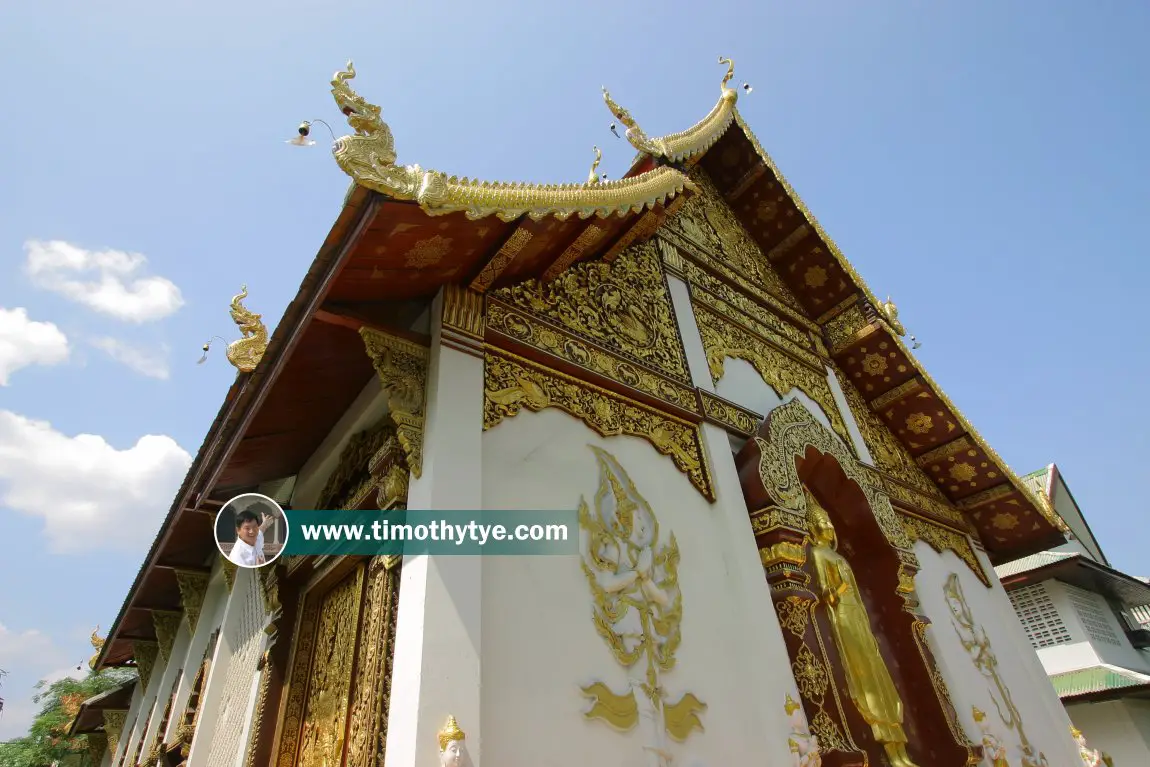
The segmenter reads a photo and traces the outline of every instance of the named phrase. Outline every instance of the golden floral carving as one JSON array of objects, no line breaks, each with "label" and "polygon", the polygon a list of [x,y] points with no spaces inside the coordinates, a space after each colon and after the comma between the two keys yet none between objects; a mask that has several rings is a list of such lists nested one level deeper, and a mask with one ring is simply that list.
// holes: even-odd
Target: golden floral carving
[{"label": "golden floral carving", "polygon": [[182,613],[173,611],[152,610],[152,620],[157,640],[157,646],[159,657],[167,664],[181,623]]},{"label": "golden floral carving", "polygon": [[397,437],[406,455],[408,467],[416,478],[421,477],[427,370],[429,352],[427,348],[364,326],[359,331],[388,400],[388,416],[395,426]]},{"label": "golden floral carving", "polygon": [[759,415],[728,402],[708,392],[700,390],[699,395],[704,415],[711,421],[745,436],[751,436],[763,418]]},{"label": "golden floral carving", "polygon": [[114,756],[118,748],[119,741],[127,719],[128,711],[124,710],[111,710],[105,709],[103,713],[104,729],[107,736],[108,749],[110,755]]},{"label": "golden floral carving", "polygon": [[881,375],[887,370],[888,364],[886,358],[877,353],[871,353],[866,355],[862,361],[862,367],[864,372],[871,376],[876,376]]},{"label": "golden floral carving", "polygon": [[929,433],[933,426],[933,420],[930,415],[920,412],[910,414],[906,419],[906,428],[913,433],[921,435]]},{"label": "golden floral carving", "polygon": [[496,300],[492,300],[488,309],[488,325],[494,330],[553,355],[687,410],[697,411],[698,407],[694,388],[634,364],[618,355],[586,340],[574,336],[526,313],[511,310]]},{"label": "golden floral carving", "polygon": [[354,657],[361,605],[360,600],[365,569],[362,565],[325,595],[320,613],[314,650],[315,659],[309,677],[306,706],[304,712],[299,758],[299,767],[326,767],[339,761],[344,745]]},{"label": "golden floral carving", "polygon": [[133,650],[133,655],[141,685],[140,689],[142,694],[146,693],[159,651],[159,646],[157,642],[138,640],[132,642]]},{"label": "golden floral carving", "polygon": [[808,337],[795,327],[762,309],[754,313],[745,313],[741,316],[729,305],[705,290],[692,286],[691,291],[692,304],[707,308],[712,313],[750,328],[755,334],[781,348],[818,369],[823,369],[825,362],[812,351],[813,347]]},{"label": "golden floral carving", "polygon": [[382,556],[371,559],[367,576],[368,581],[363,632],[359,645],[354,697],[351,707],[346,767],[373,767],[383,762],[383,748],[386,742],[387,722],[391,693],[391,682],[394,658],[394,643],[398,606],[400,569],[395,558]]},{"label": "golden floral carving", "polygon": [[508,266],[534,237],[533,233],[523,228],[517,228],[470,284],[471,289],[480,293],[486,292]]},{"label": "golden floral carving", "polygon": [[446,255],[450,252],[452,239],[436,235],[429,238],[419,241],[409,249],[405,255],[405,268],[421,268],[437,264]]},{"label": "golden floral carving", "polygon": [[965,598],[957,573],[950,573],[942,589],[952,616],[952,624],[964,649],[969,655],[974,666],[991,686],[988,692],[1005,726],[1017,733],[1023,754],[1022,761],[1023,767],[1038,767],[1046,764],[1046,757],[1034,747],[1027,736],[1021,714],[1014,703],[1008,686],[1000,676],[998,661],[985,630],[975,619],[971,609]]},{"label": "golden floral carving", "polygon": [[210,581],[210,576],[206,573],[176,569],[175,574],[181,597],[181,604],[188,623],[189,633],[194,635]]},{"label": "golden floral carving", "polygon": [[316,642],[321,600],[314,594],[309,594],[305,600],[294,634],[294,644],[288,682],[284,695],[285,701],[282,716],[281,736],[276,762],[277,767],[297,767],[296,755],[299,747],[299,738],[307,701],[308,675]]},{"label": "golden floral carving", "polygon": [[922,384],[916,377],[890,390],[875,398],[871,404],[872,409],[877,412],[881,412],[889,405],[902,399],[922,389]]},{"label": "golden floral carving", "polygon": [[743,329],[696,305],[694,310],[713,381],[717,384],[724,374],[724,362],[727,357],[741,359],[751,364],[766,383],[780,396],[784,396],[793,388],[797,388],[819,405],[844,443],[853,446],[826,376],[825,367],[821,373],[791,357],[764,340],[755,337]]},{"label": "golden floral carving", "polygon": [[844,736],[839,727],[823,709],[811,720],[809,727],[812,733],[816,738],[822,750],[827,751],[847,752],[855,750]]},{"label": "golden floral carving", "polygon": [[843,443],[821,424],[799,400],[793,400],[773,410],[768,420],[768,438],[754,437],[761,451],[759,473],[765,489],[778,506],[805,515],[807,509],[804,487],[797,474],[796,459],[804,455],[809,446],[834,457],[848,478],[856,482],[862,490],[870,508],[889,543],[911,562],[915,559],[909,552],[911,542],[898,514],[894,510],[881,485],[876,483],[873,475],[849,453]]},{"label": "golden floral carving", "polygon": [[960,482],[968,482],[972,480],[976,477],[978,472],[973,465],[967,462],[961,462],[955,464],[950,467],[948,472],[953,479]]},{"label": "golden floral carving", "polygon": [[351,436],[341,451],[335,467],[330,474],[318,499],[317,509],[335,509],[354,508],[359,500],[374,486],[374,479],[370,473],[370,460],[382,449],[397,438],[396,428],[390,419],[386,416],[373,426]]},{"label": "golden floral carving", "polygon": [[655,248],[650,242],[632,246],[612,263],[592,262],[575,265],[548,284],[533,280],[496,291],[495,296],[511,305],[554,322],[574,333],[620,353],[629,359],[651,367],[688,384],[690,379],[670,296]]},{"label": "golden floral carving", "polygon": [[1009,496],[1016,492],[1016,488],[1010,484],[1005,483],[984,490],[955,502],[958,507],[965,510],[970,510],[997,500],[1000,500]]},{"label": "golden floral carving", "polygon": [[556,407],[579,419],[603,437],[627,434],[645,439],[662,454],[670,456],[676,465],[708,500],[715,500],[699,429],[696,425],[659,412],[655,409],[558,372],[549,370],[508,353],[488,349],[485,359],[485,402],[484,429],[490,429],[525,408],[537,412],[549,407]]},{"label": "golden floral carving", "polygon": [[779,528],[783,528],[798,532],[807,532],[806,514],[776,507],[769,507],[751,513],[752,532],[757,536]]},{"label": "golden floral carving", "polygon": [[835,355],[841,352],[859,339],[868,335],[873,331],[873,327],[868,322],[861,307],[856,303],[824,324],[824,330],[831,353]]},{"label": "golden floral carving", "polygon": [[[831,365],[865,443],[877,467],[894,478],[909,485],[929,497],[938,501],[946,501],[938,487],[918,466],[907,449],[872,410],[854,385],[837,366]],[[957,511],[950,509],[948,517],[958,517]]]},{"label": "golden floral carving", "polygon": [[685,202],[675,216],[670,216],[666,225],[714,256],[726,262],[728,266],[745,274],[754,282],[789,306],[800,310],[801,305],[762,252],[754,240],[724,201],[706,172],[697,166],[691,170],[691,179],[701,190]]},{"label": "golden floral carving", "polygon": [[991,523],[996,529],[1003,530],[1011,530],[1017,527],[1019,523],[1018,517],[1013,512],[999,512],[992,518]]},{"label": "golden floral carving", "polygon": [[690,691],[671,703],[662,677],[674,669],[677,661],[675,653],[681,642],[682,596],[678,581],[679,549],[673,533],[662,542],[657,516],[616,458],[602,449],[592,446],[600,472],[600,484],[591,506],[581,497],[578,509],[582,552],[581,565],[592,595],[594,626],[617,662],[627,670],[632,684],[626,693],[616,694],[600,681],[583,688],[584,695],[594,700],[586,715],[629,730],[642,718],[662,723],[648,747],[662,750],[662,731],[683,742],[694,729],[703,730],[700,715],[707,707]]},{"label": "golden floral carving", "polygon": [[808,267],[804,275],[804,281],[809,287],[818,288],[826,284],[828,277],[826,269],[819,265]]},{"label": "golden floral carving", "polygon": [[804,697],[813,701],[821,701],[824,697],[830,682],[829,674],[824,666],[804,643],[800,648],[791,667],[797,685],[800,692]]},{"label": "golden floral carving", "polygon": [[805,635],[809,620],[812,600],[793,595],[774,602],[779,620],[781,626],[789,631],[797,638],[801,638]]}]

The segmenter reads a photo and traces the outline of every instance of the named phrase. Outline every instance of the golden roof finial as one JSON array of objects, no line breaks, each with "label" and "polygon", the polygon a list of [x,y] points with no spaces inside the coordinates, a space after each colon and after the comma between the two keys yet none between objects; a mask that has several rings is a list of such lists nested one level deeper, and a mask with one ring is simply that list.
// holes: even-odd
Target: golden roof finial
[{"label": "golden roof finial", "polygon": [[786,696],[786,700],[784,705],[787,716],[790,716],[802,706],[794,700],[792,696],[788,693]]},{"label": "golden roof finial", "polygon": [[601,151],[596,145],[593,149],[596,156],[589,173],[588,180],[588,184],[595,184],[600,181],[600,177],[597,171],[597,169],[601,161],[602,155]]},{"label": "golden roof finial", "polygon": [[95,653],[91,657],[89,661],[89,667],[95,671],[97,661],[104,645],[107,640],[99,636],[99,626],[97,626],[91,635],[90,640],[91,646],[95,649]]},{"label": "golden roof finial", "polygon": [[446,722],[437,735],[441,751],[445,750],[450,743],[454,741],[464,741],[466,737],[464,732],[460,728],[454,716],[449,715]]},{"label": "golden roof finial", "polygon": [[242,300],[248,296],[247,286],[243,285],[239,294],[235,295],[230,304],[231,317],[242,333],[242,338],[229,344],[226,355],[230,363],[242,373],[251,373],[261,360],[268,343],[268,332],[260,314],[252,312],[242,305]]},{"label": "golden roof finial", "polygon": [[721,84],[721,91],[725,93],[726,91],[730,90],[726,85],[733,79],[734,73],[734,63],[732,59],[721,56],[718,56],[718,64],[726,64],[728,68]]}]

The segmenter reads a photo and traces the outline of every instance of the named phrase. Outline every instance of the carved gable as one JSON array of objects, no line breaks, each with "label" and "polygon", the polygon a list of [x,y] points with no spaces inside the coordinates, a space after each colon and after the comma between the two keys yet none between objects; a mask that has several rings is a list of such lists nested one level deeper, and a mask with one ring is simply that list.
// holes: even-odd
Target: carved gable
[{"label": "carved gable", "polygon": [[726,203],[704,170],[698,166],[691,171],[691,177],[701,191],[690,198],[666,224],[668,228],[704,251],[707,255],[720,261],[793,308],[800,309],[801,305]]}]

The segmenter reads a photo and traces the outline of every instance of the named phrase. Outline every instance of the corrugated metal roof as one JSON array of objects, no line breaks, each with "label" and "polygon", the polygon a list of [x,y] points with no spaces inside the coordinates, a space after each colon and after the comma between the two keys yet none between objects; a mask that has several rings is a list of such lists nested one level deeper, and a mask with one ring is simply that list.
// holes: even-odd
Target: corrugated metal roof
[{"label": "corrugated metal roof", "polygon": [[1077,552],[1061,552],[1047,551],[1018,559],[995,567],[996,574],[1001,579],[1039,568],[1071,557],[1080,556]]},{"label": "corrugated metal roof", "polygon": [[1131,687],[1150,685],[1150,677],[1139,673],[1111,666],[1102,665],[1054,675],[1050,678],[1060,698],[1065,698]]},{"label": "corrugated metal roof", "polygon": [[1041,495],[1046,495],[1047,485],[1050,467],[1048,466],[1026,475],[1021,478],[1023,482],[1030,490]]}]

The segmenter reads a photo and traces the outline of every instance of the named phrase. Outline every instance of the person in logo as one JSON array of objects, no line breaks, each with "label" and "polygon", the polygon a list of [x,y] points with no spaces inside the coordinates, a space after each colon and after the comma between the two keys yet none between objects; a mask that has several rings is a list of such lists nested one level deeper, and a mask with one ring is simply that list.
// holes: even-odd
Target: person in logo
[{"label": "person in logo", "polygon": [[237,538],[228,558],[233,563],[242,567],[257,567],[265,563],[264,554],[258,545],[261,534],[260,528],[261,522],[259,515],[249,510],[245,510],[236,514],[235,522]]}]

